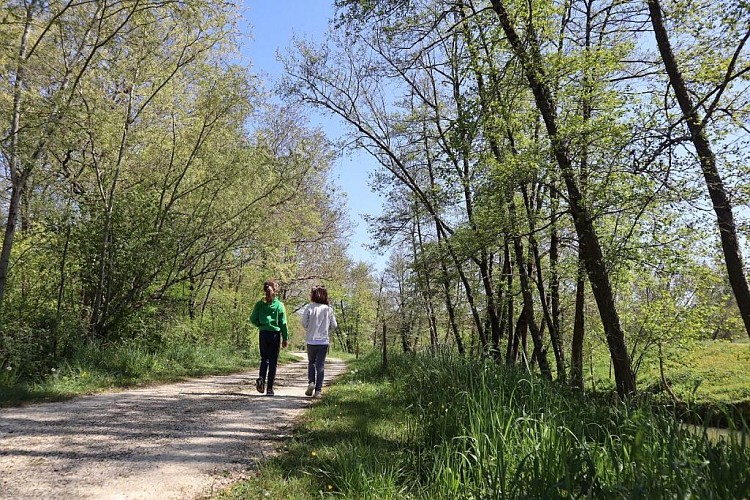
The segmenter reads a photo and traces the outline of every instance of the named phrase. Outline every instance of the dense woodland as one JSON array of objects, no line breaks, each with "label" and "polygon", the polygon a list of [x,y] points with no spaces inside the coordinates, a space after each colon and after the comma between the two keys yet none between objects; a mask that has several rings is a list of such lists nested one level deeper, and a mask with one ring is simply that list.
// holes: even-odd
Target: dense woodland
[{"label": "dense woodland", "polygon": [[[617,393],[624,398],[639,391],[639,370],[645,360],[663,362],[702,341],[747,339],[750,332],[750,296],[742,254],[748,227],[750,108],[750,7],[744,1],[473,1],[339,0],[327,42],[317,46],[299,39],[284,56],[287,75],[274,94],[237,58],[237,6],[204,0],[6,1],[0,17],[0,105],[3,246],[0,258],[0,365],[7,383],[39,379],[83,348],[131,344],[158,350],[175,343],[247,345],[251,336],[247,318],[265,277],[278,277],[290,314],[304,303],[311,283],[327,283],[341,327],[335,336],[336,347],[352,352],[368,346],[409,351],[441,348],[517,366],[580,389],[588,389],[585,375],[594,356],[609,358]],[[329,173],[335,161],[353,148],[369,152],[381,166],[371,184],[387,200],[384,213],[369,220],[379,250],[391,251],[382,273],[346,257],[349,222]],[[309,109],[330,113],[348,127],[340,143],[307,124]]]}]

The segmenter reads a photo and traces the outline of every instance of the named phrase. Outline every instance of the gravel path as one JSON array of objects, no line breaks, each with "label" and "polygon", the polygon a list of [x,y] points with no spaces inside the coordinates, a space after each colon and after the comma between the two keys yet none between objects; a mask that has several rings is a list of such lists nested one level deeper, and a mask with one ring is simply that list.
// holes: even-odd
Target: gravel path
[{"label": "gravel path", "polygon": [[[306,384],[306,360],[279,366],[274,398],[255,392],[256,370],[239,374],[211,377],[121,392],[96,394],[67,401],[0,410],[0,499],[50,499],[91,498],[126,499],[184,499],[205,497],[220,488],[243,477],[257,466],[258,462],[273,453],[279,441],[289,436],[294,420],[314,401],[303,394]],[[326,381],[346,371],[343,361],[329,358],[326,362]]]}]

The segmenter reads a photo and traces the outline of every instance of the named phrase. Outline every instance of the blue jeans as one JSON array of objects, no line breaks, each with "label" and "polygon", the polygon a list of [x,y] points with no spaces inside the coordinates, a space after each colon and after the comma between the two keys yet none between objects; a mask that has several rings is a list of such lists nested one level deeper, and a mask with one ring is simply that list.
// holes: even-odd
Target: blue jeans
[{"label": "blue jeans", "polygon": [[320,392],[322,388],[324,376],[324,365],[329,345],[319,345],[307,344],[308,368],[308,383],[315,383],[315,391]]},{"label": "blue jeans", "polygon": [[276,373],[281,341],[280,332],[272,331],[259,331],[259,344],[261,360],[259,376],[261,379],[266,380],[266,374],[268,375],[266,385],[266,392],[273,390],[273,385]]}]

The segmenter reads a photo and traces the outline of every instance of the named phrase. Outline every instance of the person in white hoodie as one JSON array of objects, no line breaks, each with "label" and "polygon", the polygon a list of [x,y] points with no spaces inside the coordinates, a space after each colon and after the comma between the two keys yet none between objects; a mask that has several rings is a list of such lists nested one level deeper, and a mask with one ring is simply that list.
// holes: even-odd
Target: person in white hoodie
[{"label": "person in white hoodie", "polygon": [[306,396],[320,397],[324,378],[324,365],[330,341],[330,332],[338,327],[333,309],[328,304],[328,296],[326,288],[320,285],[314,285],[311,290],[311,302],[303,310],[301,322],[306,331],[306,338],[308,362],[308,386],[305,392]]}]

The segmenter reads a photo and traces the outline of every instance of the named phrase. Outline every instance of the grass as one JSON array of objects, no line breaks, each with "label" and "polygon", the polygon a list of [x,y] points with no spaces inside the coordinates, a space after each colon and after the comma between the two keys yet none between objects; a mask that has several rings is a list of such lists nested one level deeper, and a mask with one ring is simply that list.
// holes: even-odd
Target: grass
[{"label": "grass", "polygon": [[[0,374],[0,406],[12,406],[28,402],[62,400],[76,396],[114,388],[122,388],[183,380],[192,377],[232,373],[249,369],[259,365],[258,348],[239,349],[230,343],[202,344],[176,344],[159,351],[152,350],[136,344],[128,344],[106,347],[91,345],[79,351],[46,374],[40,381],[28,383],[18,382],[10,371]],[[281,351],[280,363],[297,360],[287,352]]]},{"label": "grass", "polygon": [[217,498],[317,498],[330,495],[345,498],[731,498],[750,497],[750,451],[745,433],[714,443],[701,433],[690,432],[666,414],[657,412],[647,406],[611,405],[598,398],[590,399],[512,369],[444,354],[436,356],[418,355],[392,356],[388,373],[381,373],[376,355],[352,363],[352,372],[338,381],[301,424],[294,438],[284,446],[283,453],[263,464],[255,477],[221,493]]},{"label": "grass", "polygon": [[353,368],[327,391],[322,401],[310,410],[292,439],[282,448],[283,453],[263,464],[256,477],[221,493],[217,498],[312,498],[329,494],[338,495],[353,491],[361,492],[360,498],[402,498],[405,493],[402,469],[408,462],[408,447],[404,447],[410,433],[408,395],[402,392],[378,370],[376,357],[367,357],[351,363]]},{"label": "grass", "polygon": [[[731,403],[750,400],[750,342],[708,341],[700,341],[687,347],[665,349],[665,373],[672,389],[681,400],[705,403]],[[586,371],[587,389],[594,387],[600,390],[614,387],[614,379],[609,366],[609,354],[605,346],[600,346],[586,362]],[[647,388],[660,385],[658,361],[655,350],[645,357],[638,374],[638,388]],[[591,375],[593,369],[593,384]]]},{"label": "grass", "polygon": [[[696,423],[705,422],[721,427],[741,426],[743,422],[750,422],[750,341],[744,339],[740,341],[704,341],[691,343],[681,347],[665,348],[665,375],[670,388],[678,399],[678,410],[685,420]],[[654,349],[642,362],[637,381],[639,392],[651,395],[655,402],[662,405],[673,405],[672,400],[662,385],[656,353]],[[600,346],[587,361],[587,390],[594,388],[599,392],[614,391],[614,381],[609,362],[609,354],[604,346]]]}]

